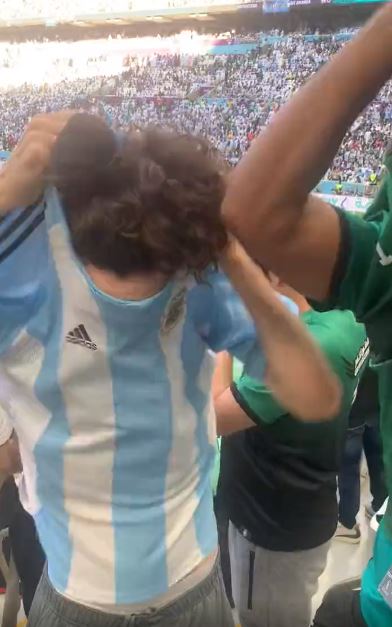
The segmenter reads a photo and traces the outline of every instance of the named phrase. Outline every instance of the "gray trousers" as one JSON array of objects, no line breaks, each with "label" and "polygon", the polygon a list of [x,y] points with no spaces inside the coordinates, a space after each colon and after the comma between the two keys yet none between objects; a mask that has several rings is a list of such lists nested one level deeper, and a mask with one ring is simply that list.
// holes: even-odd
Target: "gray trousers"
[{"label": "gray trousers", "polygon": [[230,522],[229,537],[233,596],[242,627],[309,627],[312,616],[311,600],[318,587],[318,580],[325,568],[330,542],[313,549],[295,552],[280,552],[267,550],[250,543]]},{"label": "gray trousers", "polygon": [[54,590],[48,579],[46,572],[43,576],[39,585],[28,620],[28,627],[180,627],[234,627],[234,622],[230,606],[227,600],[220,571],[218,559],[210,575],[192,590],[173,602],[158,610],[152,609],[143,614],[124,616],[107,614],[91,609],[68,600]]}]

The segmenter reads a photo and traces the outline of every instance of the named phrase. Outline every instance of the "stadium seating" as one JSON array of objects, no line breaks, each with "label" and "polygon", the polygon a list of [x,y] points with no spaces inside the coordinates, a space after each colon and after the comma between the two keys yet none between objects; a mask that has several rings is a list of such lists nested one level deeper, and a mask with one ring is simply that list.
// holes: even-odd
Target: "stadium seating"
[{"label": "stadium seating", "polygon": [[[0,150],[13,149],[27,122],[36,113],[76,106],[105,116],[115,127],[124,129],[151,124],[174,126],[182,132],[192,132],[208,137],[230,162],[235,164],[256,136],[269,122],[277,110],[317,68],[342,46],[352,33],[343,32],[328,35],[295,33],[284,36],[278,33],[254,33],[241,36],[214,38],[187,31],[170,38],[157,37],[131,39],[111,38],[95,41],[0,44],[0,106],[2,113],[0,132]],[[392,117],[391,88],[389,84],[349,132],[327,176],[339,186],[348,182],[364,186],[365,194],[374,189],[382,174],[382,156],[388,144]],[[236,54],[222,54],[228,47],[232,52],[234,45]]]}]

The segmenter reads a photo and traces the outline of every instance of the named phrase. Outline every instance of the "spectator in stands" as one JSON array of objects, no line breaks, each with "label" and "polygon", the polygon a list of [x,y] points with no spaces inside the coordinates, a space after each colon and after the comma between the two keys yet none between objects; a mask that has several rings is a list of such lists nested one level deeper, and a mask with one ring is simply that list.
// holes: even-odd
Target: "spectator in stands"
[{"label": "spectator in stands", "polygon": [[363,451],[365,455],[369,474],[372,503],[365,506],[366,516],[371,519],[384,503],[387,497],[387,490],[384,478],[384,467],[382,457],[382,447],[379,426],[380,407],[378,397],[378,382],[377,375],[371,368],[367,368],[358,388],[357,396],[351,411],[343,461],[339,476],[339,525],[335,537],[340,540],[352,543],[359,543],[361,536],[361,531],[356,519],[360,506],[360,480],[362,457]]},{"label": "spectator in stands", "polygon": [[[348,45],[315,75],[276,116],[274,123],[256,141],[230,179],[223,210],[230,228],[242,238],[250,252],[262,263],[280,274],[290,284],[328,307],[337,306],[354,311],[358,320],[365,323],[371,344],[380,384],[381,425],[386,481],[389,493],[392,489],[392,445],[391,368],[392,345],[391,322],[391,223],[392,157],[388,156],[386,162],[388,172],[378,197],[364,220],[347,212],[339,212],[319,198],[311,195],[312,190],[333,158],[350,124],[390,78],[392,70],[392,6],[388,2],[353,42]],[[327,596],[315,620],[316,627],[383,627],[392,624],[392,608],[390,587],[392,556],[392,503],[389,499],[389,505],[377,535],[373,558],[363,576],[361,591],[358,584],[334,588]],[[306,126],[306,133],[298,133],[298,129]]]},{"label": "spectator in stands", "polygon": [[325,568],[330,542],[336,529],[338,518],[336,475],[342,459],[348,415],[359,380],[367,362],[369,346],[363,325],[356,323],[352,313],[336,311],[321,313],[314,311],[303,296],[271,275],[273,287],[298,305],[302,320],[328,359],[343,388],[343,402],[339,413],[333,421],[311,425],[300,422],[276,401],[266,386],[244,375],[232,384],[231,358],[226,355],[220,357],[220,389],[215,389],[218,434],[224,435],[222,446],[220,487],[221,497],[230,520],[229,539],[233,596],[242,627],[264,627],[270,623],[274,627],[309,627],[312,615],[312,598],[317,590],[318,580]]},{"label": "spectator in stands", "polygon": [[[143,625],[179,626],[197,624],[225,627],[234,624],[218,570],[217,540],[210,476],[215,454],[215,426],[210,389],[213,368],[209,351],[228,350],[243,360],[250,373],[260,378],[266,361],[269,384],[279,400],[304,419],[322,419],[334,414],[340,401],[338,383],[301,323],[275,295],[264,275],[235,240],[229,241],[221,216],[225,167],[210,146],[191,137],[154,130],[128,135],[116,135],[99,117],[82,114],[57,114],[37,118],[2,172],[0,182],[1,234],[0,360],[5,384],[2,394],[8,399],[20,442],[28,499],[48,561],[48,569],[40,583],[29,618],[30,627],[124,625],[124,620]],[[235,287],[216,268],[218,260]],[[0,429],[3,434],[12,427],[6,421]],[[263,339],[263,351],[258,347],[257,332]],[[20,205],[30,207],[23,212],[14,211]],[[43,190],[48,178],[52,186]]]},{"label": "spectator in stands", "polygon": [[[299,33],[275,36],[272,43],[268,43],[268,34],[253,35],[254,43],[265,37],[267,43],[246,54],[233,55],[183,54],[181,45],[198,40],[205,45],[213,45],[213,38],[205,40],[194,32],[185,33],[169,38],[139,38],[136,47],[133,39],[124,40],[123,45],[136,52],[125,56],[123,64],[118,63],[118,40],[112,39],[93,41],[88,45],[31,42],[4,45],[0,59],[0,104],[3,114],[0,146],[4,149],[13,149],[27,122],[37,112],[57,110],[75,105],[101,115],[116,128],[126,128],[131,124],[175,127],[179,131],[203,136],[213,142],[232,164],[236,163],[262,129],[269,123],[279,108],[313,72],[342,46],[333,35],[312,42]],[[389,103],[392,92],[389,84],[350,130],[327,176],[342,183],[348,181],[368,184],[379,163],[389,137],[391,115]],[[31,69],[32,64],[41,69],[35,76]],[[140,53],[140,46],[145,41],[145,56]],[[107,74],[113,67],[117,67],[117,75]],[[236,36],[239,41],[246,40],[246,36]],[[17,78],[23,83],[19,86],[15,84]]]}]

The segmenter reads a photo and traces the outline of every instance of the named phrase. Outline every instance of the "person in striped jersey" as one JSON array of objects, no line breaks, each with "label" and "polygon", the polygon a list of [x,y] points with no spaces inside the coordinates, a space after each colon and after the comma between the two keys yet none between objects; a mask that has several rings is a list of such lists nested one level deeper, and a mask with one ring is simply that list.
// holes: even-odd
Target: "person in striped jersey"
[{"label": "person in striped jersey", "polygon": [[[153,129],[119,139],[99,118],[82,114],[58,114],[36,119],[0,176],[0,207],[4,217],[0,227],[0,343],[1,401],[9,418],[0,425],[2,443],[16,430],[24,469],[21,497],[24,506],[34,517],[48,563],[28,620],[31,627],[156,625],[184,627],[195,624],[228,627],[233,621],[220,579],[210,477],[215,451],[215,422],[210,391],[214,360],[209,353],[227,350],[245,363],[249,372],[260,379],[266,367],[266,377],[278,398],[304,419],[334,416],[340,396],[337,382],[296,316],[275,296],[263,274],[234,239],[230,241],[219,214],[225,188],[221,164],[202,141]],[[256,337],[263,336],[263,351]],[[218,260],[226,274],[217,271]]]}]

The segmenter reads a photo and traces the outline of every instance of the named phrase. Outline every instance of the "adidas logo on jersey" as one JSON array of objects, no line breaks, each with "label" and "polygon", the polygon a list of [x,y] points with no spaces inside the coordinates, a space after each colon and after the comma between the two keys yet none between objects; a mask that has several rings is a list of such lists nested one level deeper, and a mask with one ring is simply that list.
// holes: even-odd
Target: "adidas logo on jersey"
[{"label": "adidas logo on jersey", "polygon": [[98,346],[92,341],[83,324],[80,324],[67,334],[66,341],[73,344],[77,344],[85,347],[91,350],[96,351]]}]

